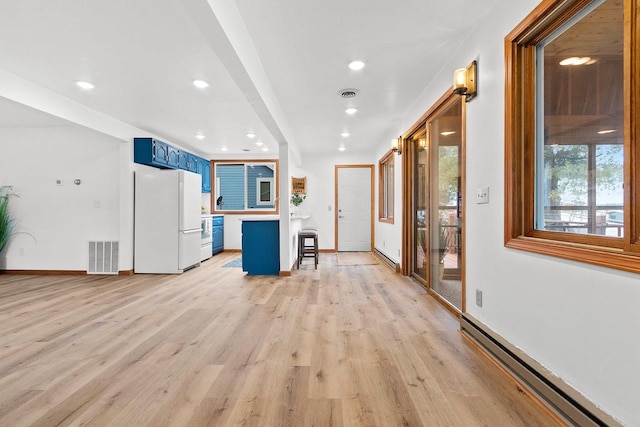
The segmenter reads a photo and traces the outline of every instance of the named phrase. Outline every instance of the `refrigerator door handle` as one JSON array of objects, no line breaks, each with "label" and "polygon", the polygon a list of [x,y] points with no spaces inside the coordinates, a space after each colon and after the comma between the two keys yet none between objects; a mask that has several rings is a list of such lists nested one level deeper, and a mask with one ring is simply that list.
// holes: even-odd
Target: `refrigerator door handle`
[{"label": "refrigerator door handle", "polygon": [[185,234],[196,233],[200,233],[201,231],[201,229],[194,229],[192,230],[186,230],[181,232]]}]

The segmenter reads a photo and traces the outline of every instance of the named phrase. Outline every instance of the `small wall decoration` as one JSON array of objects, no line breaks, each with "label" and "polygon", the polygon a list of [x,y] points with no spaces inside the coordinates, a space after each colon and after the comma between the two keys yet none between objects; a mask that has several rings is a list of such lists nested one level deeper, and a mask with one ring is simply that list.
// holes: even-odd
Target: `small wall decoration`
[{"label": "small wall decoration", "polygon": [[292,194],[306,194],[306,177],[298,178],[292,177],[291,180],[291,190]]}]

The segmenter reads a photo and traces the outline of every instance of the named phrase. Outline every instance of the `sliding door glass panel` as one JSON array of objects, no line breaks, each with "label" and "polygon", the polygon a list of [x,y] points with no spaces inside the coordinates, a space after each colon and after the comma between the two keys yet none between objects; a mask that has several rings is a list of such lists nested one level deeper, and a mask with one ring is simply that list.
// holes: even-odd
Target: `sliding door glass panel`
[{"label": "sliding door glass panel", "polygon": [[428,255],[427,228],[428,224],[427,220],[428,216],[427,207],[427,176],[428,170],[426,143],[426,129],[424,128],[413,134],[407,142],[413,152],[413,194],[413,246],[412,250],[413,260],[413,267],[412,271],[413,275],[425,283],[427,282]]},{"label": "sliding door glass panel", "polygon": [[439,114],[429,124],[431,173],[429,177],[430,193],[429,225],[430,247],[430,288],[458,309],[462,309],[461,259],[462,254],[461,239],[462,220],[461,211],[462,202],[461,183],[462,112],[461,98],[458,99]]}]

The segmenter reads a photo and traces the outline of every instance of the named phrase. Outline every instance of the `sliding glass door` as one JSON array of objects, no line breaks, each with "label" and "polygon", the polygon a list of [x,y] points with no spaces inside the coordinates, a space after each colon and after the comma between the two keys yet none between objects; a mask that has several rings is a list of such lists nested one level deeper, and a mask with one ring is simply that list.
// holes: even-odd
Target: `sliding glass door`
[{"label": "sliding glass door", "polygon": [[434,295],[459,311],[463,309],[462,297],[463,255],[462,221],[464,152],[463,135],[463,98],[455,96],[448,99],[431,114],[405,141],[411,163],[412,218],[411,243],[411,275],[428,289]]}]

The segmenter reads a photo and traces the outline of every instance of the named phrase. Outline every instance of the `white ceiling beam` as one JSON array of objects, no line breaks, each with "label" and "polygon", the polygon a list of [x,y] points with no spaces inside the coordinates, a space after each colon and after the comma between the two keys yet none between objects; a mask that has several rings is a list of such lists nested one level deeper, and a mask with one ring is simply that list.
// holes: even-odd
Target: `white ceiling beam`
[{"label": "white ceiling beam", "polygon": [[279,145],[281,150],[289,149],[298,163],[301,157],[290,128],[251,39],[237,7],[234,1],[224,0],[183,0],[183,5],[213,50],[225,67],[257,114]]}]

